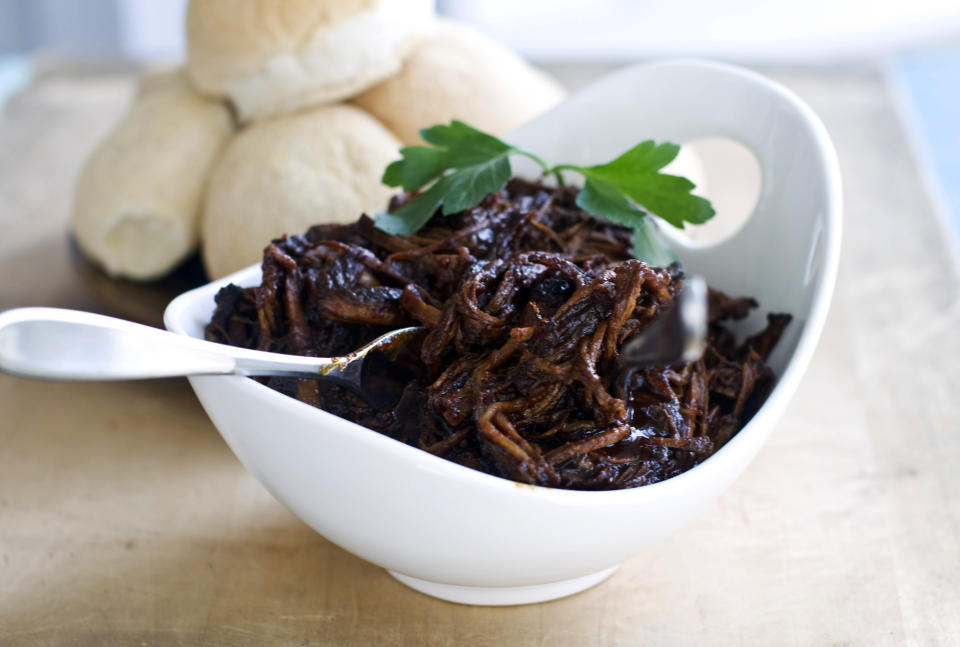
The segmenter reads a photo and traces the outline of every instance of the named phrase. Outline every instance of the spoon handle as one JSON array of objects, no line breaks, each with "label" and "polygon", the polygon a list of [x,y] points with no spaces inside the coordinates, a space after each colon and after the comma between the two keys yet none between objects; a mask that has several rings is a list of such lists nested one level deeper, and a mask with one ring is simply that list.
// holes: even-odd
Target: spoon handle
[{"label": "spoon handle", "polygon": [[56,308],[19,308],[0,313],[0,371],[26,377],[65,380],[118,380],[200,375],[270,375],[313,376],[331,370],[331,361],[325,358],[297,357],[237,348],[193,338],[102,315]]}]

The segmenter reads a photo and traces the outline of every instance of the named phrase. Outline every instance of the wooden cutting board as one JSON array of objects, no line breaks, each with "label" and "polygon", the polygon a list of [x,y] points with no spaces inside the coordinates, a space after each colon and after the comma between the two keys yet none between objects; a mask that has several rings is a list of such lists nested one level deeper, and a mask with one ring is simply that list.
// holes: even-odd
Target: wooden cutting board
[{"label": "wooden cutting board", "polygon": [[67,239],[71,261],[84,287],[97,302],[108,312],[116,316],[153,326],[163,328],[163,313],[168,303],[179,294],[204,284],[208,281],[198,252],[188,258],[169,275],[159,280],[148,282],[138,282],[111,277],[96,264],[84,256],[72,236]]},{"label": "wooden cutting board", "polygon": [[[88,384],[29,381],[0,374],[0,645],[148,645],[152,647],[278,645],[586,646],[763,645],[878,647],[936,645],[960,647],[960,426],[960,280],[882,75],[872,68],[765,69],[812,103],[836,142],[845,184],[844,245],[836,294],[822,340],[794,398],[767,444],[739,480],[685,528],[629,561],[605,583],[571,598],[519,608],[475,608],[440,602],[406,588],[384,572],[326,541],[281,505],[242,467],[216,432],[183,380]],[[117,118],[134,80],[68,77],[46,79],[6,106],[0,124],[0,307],[47,305],[88,309],[97,307],[68,252],[65,236],[73,178],[88,151]],[[580,65],[553,70],[572,87],[594,78],[607,68]],[[151,297],[139,291],[113,303],[147,312]],[[101,280],[98,287],[111,295],[133,293]],[[154,317],[178,287],[157,296]]]}]

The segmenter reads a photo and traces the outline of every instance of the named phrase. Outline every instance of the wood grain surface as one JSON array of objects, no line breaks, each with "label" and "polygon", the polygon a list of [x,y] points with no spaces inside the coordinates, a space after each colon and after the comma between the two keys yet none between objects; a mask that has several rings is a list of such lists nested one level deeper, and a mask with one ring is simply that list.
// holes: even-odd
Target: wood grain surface
[{"label": "wood grain surface", "polygon": [[[845,183],[844,248],[836,296],[821,344],[794,400],[767,445],[742,477],[708,511],[664,542],[629,561],[608,582],[565,600],[521,607],[477,608],[441,602],[409,590],[381,571],[327,542],[281,506],[241,467],[207,420],[184,380],[99,384],[46,383],[0,376],[0,645],[683,645],[960,645],[960,282],[882,76],[871,68],[762,70],[797,91],[822,116],[837,145]],[[70,265],[65,235],[73,176],[85,155],[120,113],[133,88],[127,75],[53,75],[42,79],[6,107],[0,121],[0,308],[37,304],[98,309]],[[575,65],[555,70],[573,86],[602,70]]]}]

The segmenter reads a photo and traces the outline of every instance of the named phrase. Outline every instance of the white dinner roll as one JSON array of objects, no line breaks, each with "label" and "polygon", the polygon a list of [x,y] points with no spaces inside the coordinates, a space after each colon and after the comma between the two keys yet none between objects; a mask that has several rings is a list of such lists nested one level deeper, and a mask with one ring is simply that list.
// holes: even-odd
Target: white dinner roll
[{"label": "white dinner roll", "polygon": [[285,234],[300,234],[314,224],[353,222],[362,214],[383,211],[393,191],[380,183],[385,167],[398,156],[399,142],[385,127],[360,109],[346,105],[333,105],[253,124],[242,132],[230,144],[212,173],[202,221],[202,251],[207,272],[214,279],[261,260],[263,250],[271,240]]},{"label": "white dinner roll", "polygon": [[458,119],[487,132],[502,134],[537,116],[563,100],[566,92],[557,82],[531,66],[510,49],[473,28],[445,20],[438,20],[433,34],[422,41],[406,60],[400,73],[386,80],[355,98],[354,102],[378,118],[406,144],[422,143],[418,130],[429,126]]},{"label": "white dinner roll", "polygon": [[162,66],[148,68],[141,72],[138,82],[136,93],[136,97],[167,91],[178,88],[182,88],[185,81],[184,72],[182,67],[171,67]]},{"label": "white dinner roll", "polygon": [[226,105],[196,95],[180,75],[167,76],[161,82],[148,84],[138,96],[123,119],[91,155],[77,179],[72,224],[75,237],[81,250],[112,276],[144,281],[163,277],[195,249],[198,241],[200,208],[207,177],[215,159],[232,131],[231,117]]},{"label": "white dinner roll", "polygon": [[399,70],[403,57],[432,24],[433,0],[191,0],[187,15],[188,71],[191,82],[203,92],[230,98],[242,122],[288,113],[305,107],[338,101],[353,96]]}]

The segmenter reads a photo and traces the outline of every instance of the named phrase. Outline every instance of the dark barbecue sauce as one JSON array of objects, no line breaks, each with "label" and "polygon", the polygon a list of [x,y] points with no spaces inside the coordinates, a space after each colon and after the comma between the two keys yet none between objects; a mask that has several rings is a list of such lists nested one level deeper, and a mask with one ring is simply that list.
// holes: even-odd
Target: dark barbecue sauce
[{"label": "dark barbecue sauce", "polygon": [[[304,236],[286,236],[271,243],[264,252],[262,285],[253,288],[225,287],[217,297],[217,309],[206,331],[207,339],[243,347],[312,356],[342,356],[396,327],[418,325],[428,328],[414,372],[382,377],[406,384],[398,403],[380,411],[344,388],[290,378],[265,378],[267,386],[415,447],[478,470],[521,482],[552,487],[598,490],[635,487],[667,479],[702,462],[735,435],[763,403],[775,380],[765,361],[791,319],[789,314],[769,314],[766,329],[739,344],[724,323],[746,317],[757,302],[709,291],[709,344],[702,358],[686,365],[639,370],[624,384],[618,381],[617,358],[624,341],[647,327],[671,305],[684,284],[679,267],[653,268],[631,257],[631,230],[590,216],[575,206],[576,191],[513,179],[501,193],[488,195],[478,207],[444,218],[436,216],[415,236],[394,236],[378,230],[366,215],[354,224],[314,226]],[[396,209],[408,196],[397,196],[390,207]]]}]

